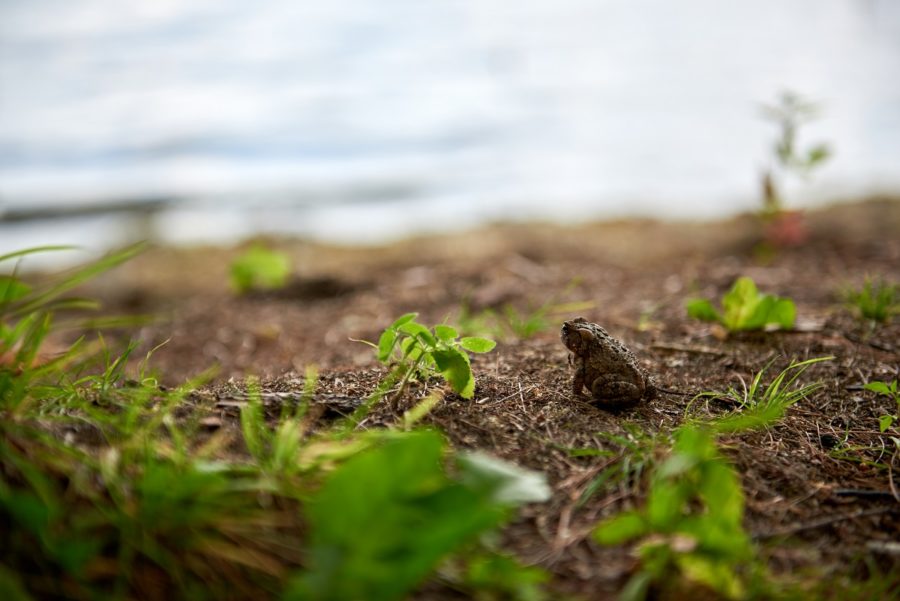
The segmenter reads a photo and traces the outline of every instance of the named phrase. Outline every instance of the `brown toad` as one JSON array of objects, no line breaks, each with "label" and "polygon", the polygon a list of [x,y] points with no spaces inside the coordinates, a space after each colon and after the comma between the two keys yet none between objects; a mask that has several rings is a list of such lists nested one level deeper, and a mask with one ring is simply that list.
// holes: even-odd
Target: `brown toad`
[{"label": "brown toad", "polygon": [[583,389],[587,388],[596,403],[603,408],[616,409],[634,406],[643,399],[655,396],[655,389],[646,373],[639,367],[633,354],[617,340],[611,336],[600,326],[579,317],[563,323],[561,334],[562,341],[571,353],[569,360],[575,367],[573,390],[576,396],[582,396]]}]

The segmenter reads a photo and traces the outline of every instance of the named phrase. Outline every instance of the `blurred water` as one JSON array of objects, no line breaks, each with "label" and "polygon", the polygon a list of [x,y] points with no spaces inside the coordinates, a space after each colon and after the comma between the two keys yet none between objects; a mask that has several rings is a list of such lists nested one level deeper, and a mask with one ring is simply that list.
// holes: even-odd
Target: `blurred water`
[{"label": "blurred water", "polygon": [[551,218],[571,221],[626,215],[715,217],[755,206],[759,172],[767,163],[775,127],[761,120],[756,106],[788,87],[824,103],[824,117],[804,131],[810,141],[829,140],[838,154],[808,183],[796,182],[790,191],[796,204],[900,188],[900,4],[891,0],[761,0],[737,3],[714,0],[430,0],[333,0],[329,3],[219,0],[3,0],[0,4],[0,211],[108,199],[174,198],[171,208],[137,225],[108,217],[0,226],[0,252],[34,242],[114,242],[148,232],[171,241],[225,241],[263,231],[293,233],[340,241],[377,241],[417,231],[464,227],[493,219]]}]

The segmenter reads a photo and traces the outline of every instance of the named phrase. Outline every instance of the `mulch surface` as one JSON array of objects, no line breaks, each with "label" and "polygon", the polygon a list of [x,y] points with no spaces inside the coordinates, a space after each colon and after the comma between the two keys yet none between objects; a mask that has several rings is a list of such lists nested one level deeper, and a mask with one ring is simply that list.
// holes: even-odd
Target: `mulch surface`
[{"label": "mulch surface", "polygon": [[[900,320],[874,327],[855,318],[840,302],[840,291],[873,276],[900,283],[900,201],[877,200],[807,213],[808,238],[802,245],[781,250],[763,264],[754,253],[761,226],[750,217],[715,223],[618,222],[568,227],[546,224],[501,224],[468,233],[408,240],[377,248],[339,248],[299,241],[270,241],[293,258],[295,280],[284,290],[238,297],[228,290],[228,264],[241,249],[154,249],[97,284],[107,309],[156,314],[160,319],[138,332],[146,350],[167,340],[150,361],[168,384],[176,384],[214,365],[219,367],[209,389],[239,387],[247,375],[261,376],[265,390],[298,390],[307,365],[318,367],[318,392],[363,399],[387,372],[375,361],[371,348],[352,339],[376,340],[381,330],[402,313],[417,310],[423,323],[456,322],[464,302],[473,311],[510,305],[525,313],[545,303],[591,302],[579,312],[624,342],[662,387],[692,393],[738,387],[771,362],[770,377],[795,360],[833,355],[833,360],[811,366],[801,381],[822,381],[822,388],[790,409],[782,422],[763,430],[723,437],[720,444],[741,475],[747,506],[745,523],[777,575],[796,576],[811,568],[827,575],[865,578],[866,560],[884,573],[900,574],[900,557],[883,544],[900,540],[900,459],[889,433],[879,434],[878,416],[897,412],[891,400],[860,389],[867,381],[896,379],[900,365]],[[508,335],[492,353],[472,358],[478,384],[472,401],[449,394],[424,421],[438,426],[456,447],[482,450],[546,474],[554,490],[550,502],[525,507],[503,533],[504,545],[523,560],[551,571],[555,590],[598,598],[612,597],[628,578],[635,562],[628,548],[602,548],[589,536],[596,521],[642,502],[646,487],[637,481],[607,485],[584,498],[594,478],[625,451],[608,435],[631,436],[635,428],[649,437],[666,434],[683,422],[690,396],[663,395],[633,410],[612,414],[573,398],[566,351],[557,338],[559,325],[574,313],[552,314],[551,327],[523,341]],[[741,275],[752,276],[761,290],[796,300],[799,331],[720,337],[712,326],[687,318],[683,302],[693,296],[719,299]],[[364,425],[373,428],[396,421],[396,411],[378,405]],[[410,389],[407,404],[442,385],[435,380]],[[574,457],[569,449],[607,449],[617,455]],[[421,598],[453,598],[453,593],[429,587]],[[722,413],[728,406],[694,404],[696,412]],[[223,428],[237,420],[233,412],[222,412]]]}]

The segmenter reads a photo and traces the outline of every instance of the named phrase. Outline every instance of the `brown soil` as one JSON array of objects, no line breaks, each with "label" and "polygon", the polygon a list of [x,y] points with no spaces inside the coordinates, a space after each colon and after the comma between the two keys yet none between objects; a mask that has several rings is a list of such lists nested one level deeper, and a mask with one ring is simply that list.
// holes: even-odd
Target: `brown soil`
[{"label": "brown soil", "polygon": [[[840,302],[838,291],[871,275],[900,283],[900,202],[881,200],[830,208],[805,215],[810,237],[803,245],[779,251],[766,265],[753,257],[760,234],[757,220],[747,217],[719,223],[669,223],[634,221],[567,227],[546,224],[498,225],[463,234],[414,239],[379,248],[338,248],[294,241],[273,242],[293,257],[296,279],[285,291],[237,297],[228,290],[228,264],[239,249],[155,249],[99,283],[107,308],[152,313],[164,318],[139,332],[145,349],[168,340],[151,361],[171,385],[218,364],[213,387],[252,374],[264,377],[267,390],[297,390],[306,365],[319,367],[319,392],[364,398],[385,374],[368,347],[351,339],[375,340],[386,325],[405,312],[418,311],[423,323],[456,322],[464,298],[474,311],[511,304],[524,313],[547,302],[591,301],[592,307],[578,312],[602,325],[631,348],[661,386],[690,393],[738,386],[773,359],[772,375],[795,359],[834,355],[835,359],[809,368],[802,381],[823,380],[824,388],[789,410],[786,419],[765,430],[726,437],[721,442],[741,475],[747,503],[746,528],[759,542],[774,572],[787,577],[813,568],[826,575],[865,578],[865,560],[900,580],[900,557],[884,550],[900,531],[900,498],[897,493],[900,464],[893,441],[878,432],[878,416],[897,411],[889,399],[861,390],[861,383],[898,378],[898,321],[873,328],[854,318]],[[627,548],[603,548],[591,541],[590,532],[599,519],[640,503],[646,487],[635,483],[604,487],[580,505],[581,495],[610,458],[571,456],[565,449],[590,447],[622,451],[602,433],[625,435],[624,423],[634,424],[647,433],[667,432],[683,421],[689,397],[665,395],[634,410],[614,415],[572,398],[566,352],[558,339],[558,323],[574,314],[553,314],[553,326],[526,340],[504,339],[493,352],[472,360],[478,385],[472,402],[449,393],[426,420],[440,427],[456,447],[483,450],[547,474],[554,492],[551,502],[526,507],[504,533],[505,545],[526,562],[542,565],[554,575],[553,588],[594,598],[609,598],[627,579],[635,563]],[[762,290],[795,299],[798,309],[798,331],[718,338],[712,326],[686,318],[684,300],[695,295],[718,299],[741,274],[752,277]],[[378,406],[365,425],[373,428],[396,419],[388,407]],[[409,402],[440,385],[436,380],[411,391]],[[834,451],[862,446],[884,448],[882,453],[849,450],[843,459]],[[222,428],[234,428],[235,414],[222,410]],[[449,593],[429,588],[421,597],[442,597]],[[713,403],[708,411],[721,412],[727,408]]]}]

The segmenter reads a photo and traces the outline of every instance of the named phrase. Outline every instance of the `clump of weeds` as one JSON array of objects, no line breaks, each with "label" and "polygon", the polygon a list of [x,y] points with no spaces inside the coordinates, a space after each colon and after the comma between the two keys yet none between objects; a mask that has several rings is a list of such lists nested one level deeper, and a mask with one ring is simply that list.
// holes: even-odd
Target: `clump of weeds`
[{"label": "clump of weeds", "polygon": [[787,410],[798,402],[808,397],[823,387],[822,380],[803,384],[797,382],[808,368],[814,364],[835,359],[829,356],[810,359],[800,362],[792,361],[789,366],[780,372],[767,384],[763,384],[763,378],[772,361],[753,376],[748,385],[744,380],[740,379],[741,388],[730,387],[724,391],[708,391],[697,394],[688,406],[686,412],[690,411],[695,401],[704,399],[709,411],[708,402],[713,399],[724,401],[735,408],[729,413],[712,419],[705,423],[715,431],[722,433],[733,433],[764,428],[775,424],[783,418]]},{"label": "clump of weeds", "polygon": [[603,545],[619,545],[633,543],[640,565],[622,591],[620,598],[629,601],[650,598],[663,591],[682,597],[707,594],[710,590],[725,598],[742,599],[763,579],[763,571],[749,536],[743,528],[744,498],[739,479],[733,467],[720,455],[712,434],[705,428],[688,425],[680,428],[674,433],[674,443],[668,457],[653,469],[646,502],[641,508],[622,512],[599,523],[594,532],[595,541]]},{"label": "clump of weeds", "polygon": [[[0,277],[0,589],[11,599],[52,598],[80,599],[169,598],[214,599],[273,597],[330,601],[353,598],[387,601],[402,599],[460,553],[485,559],[470,563],[465,589],[472,593],[524,590],[516,599],[541,598],[541,571],[521,568],[478,542],[480,537],[507,521],[521,504],[545,501],[550,492],[543,476],[481,454],[454,451],[439,432],[415,426],[423,410],[407,412],[400,427],[369,431],[340,425],[311,428],[303,400],[271,421],[253,387],[240,416],[240,430],[208,432],[200,423],[214,408],[193,393],[204,377],[170,389],[161,389],[145,358],[134,375],[127,366],[137,347],[132,342],[118,352],[85,336],[50,357],[41,356],[44,342],[55,333],[57,312],[94,309],[94,302],[66,295],[88,279],[129,259],[141,249],[130,248],[36,286],[21,279],[16,268]],[[438,371],[455,361],[452,379],[464,391],[470,380],[459,375],[461,349],[487,350],[487,342],[458,340],[449,329],[436,327],[428,333],[398,323],[392,337],[405,351],[405,358],[421,366],[428,354]],[[506,584],[484,581],[485,568],[499,565],[508,576]],[[0,265],[32,255],[58,248],[29,249],[0,257]],[[314,372],[308,372],[303,399],[313,396]]]},{"label": "clump of weeds", "polygon": [[895,315],[900,314],[900,286],[880,280],[867,278],[862,286],[857,289],[847,287],[841,294],[844,303],[859,319],[882,324],[889,322]]}]

